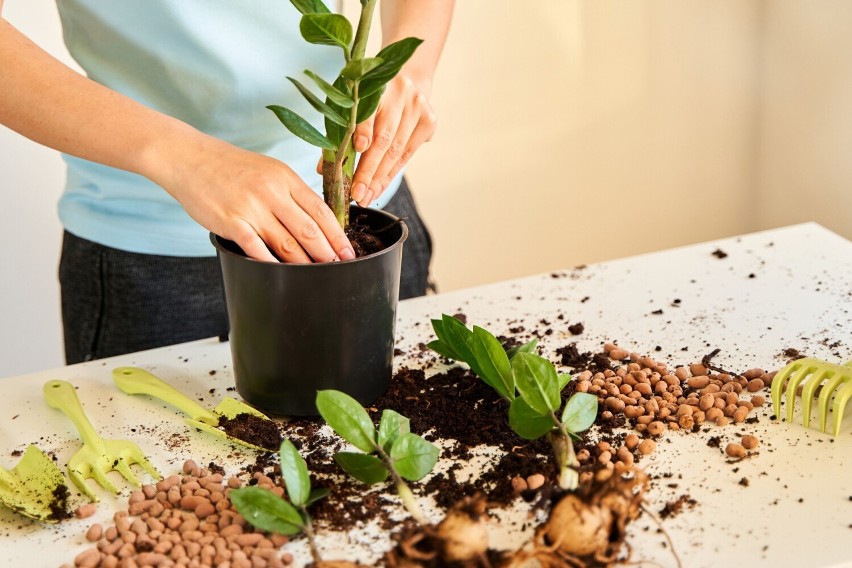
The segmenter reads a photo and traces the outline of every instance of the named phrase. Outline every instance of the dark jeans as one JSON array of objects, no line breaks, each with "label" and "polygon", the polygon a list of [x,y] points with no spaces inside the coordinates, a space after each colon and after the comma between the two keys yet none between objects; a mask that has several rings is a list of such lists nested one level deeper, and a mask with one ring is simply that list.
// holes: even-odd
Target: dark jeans
[{"label": "dark jeans", "polygon": [[[217,257],[177,257],[132,253],[100,245],[65,232],[59,270],[66,363],[70,364],[211,337],[226,336],[229,328],[219,263]],[[409,229],[409,236],[403,248],[402,274],[400,286],[400,300],[423,295],[429,286],[429,268],[432,252],[431,238],[419,215],[407,185],[404,180],[397,193],[384,209],[404,219]]]}]

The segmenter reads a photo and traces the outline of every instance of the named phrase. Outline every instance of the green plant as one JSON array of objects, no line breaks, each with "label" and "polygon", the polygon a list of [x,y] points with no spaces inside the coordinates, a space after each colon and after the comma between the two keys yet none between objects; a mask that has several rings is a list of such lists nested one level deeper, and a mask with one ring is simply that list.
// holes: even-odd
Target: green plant
[{"label": "green plant", "polygon": [[348,226],[350,195],[356,155],[353,140],[356,125],[369,118],[376,110],[387,83],[394,78],[423,40],[409,37],[385,46],[373,57],[365,57],[368,37],[377,0],[361,0],[361,11],[357,29],[353,31],[352,25],[345,16],[331,13],[321,0],[290,0],[302,15],[300,23],[300,33],[307,43],[340,47],[343,53],[344,64],[337,78],[331,83],[307,69],[305,73],[326,97],[324,101],[296,79],[288,77],[313,108],[324,116],[326,135],[322,134],[307,121],[289,109],[278,105],[268,106],[290,132],[322,150],[323,162],[323,191],[325,200],[344,229]]},{"label": "green plant", "polygon": [[232,490],[228,495],[234,507],[250,524],[262,530],[287,535],[292,535],[304,532],[308,540],[314,561],[319,565],[321,560],[316,544],[310,515],[307,510],[310,505],[328,495],[330,490],[324,488],[312,489],[307,464],[291,441],[284,439],[279,450],[281,474],[284,480],[289,502],[279,497],[269,489],[253,486],[244,487]]},{"label": "green plant", "polygon": [[571,374],[558,374],[553,364],[548,360],[535,354],[536,340],[507,351],[493,334],[475,325],[472,330],[456,318],[443,314],[441,319],[431,320],[437,339],[427,344],[431,349],[450,359],[467,363],[473,372],[509,402],[509,425],[517,434],[526,439],[537,439],[546,435],[551,444],[559,470],[558,485],[564,489],[575,489],[578,484],[578,463],[571,440],[578,439],[578,434],[591,426],[597,414],[597,397],[587,393],[574,393],[562,408],[561,392],[572,379]]},{"label": "green plant", "polygon": [[431,471],[438,459],[439,449],[433,444],[411,432],[409,419],[390,409],[384,410],[377,430],[365,409],[353,398],[339,391],[323,390],[317,393],[316,406],[322,417],[334,431],[361,452],[337,452],[333,458],[345,471],[363,483],[372,484],[382,482],[390,475],[403,504],[415,520],[425,525],[425,518],[417,501],[405,480],[418,481]]}]

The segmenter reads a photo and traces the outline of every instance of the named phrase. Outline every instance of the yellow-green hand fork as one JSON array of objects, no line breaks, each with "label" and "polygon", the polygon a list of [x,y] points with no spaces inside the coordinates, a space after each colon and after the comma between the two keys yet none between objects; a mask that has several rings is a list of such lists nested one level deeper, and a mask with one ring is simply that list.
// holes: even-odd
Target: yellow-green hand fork
[{"label": "yellow-green hand fork", "polygon": [[812,402],[819,389],[819,394],[817,399],[819,428],[826,433],[830,403],[833,422],[831,432],[833,436],[838,436],[846,404],[852,396],[852,361],[839,365],[812,358],[801,358],[790,363],[779,371],[773,379],[771,391],[774,414],[779,418],[782,394],[786,400],[788,423],[793,421],[796,394],[800,386],[803,406],[803,425],[810,426]]},{"label": "yellow-green hand fork", "polygon": [[72,420],[84,443],[82,448],[75,453],[68,462],[68,472],[71,479],[75,484],[91,501],[95,502],[99,500],[84,481],[93,477],[103,488],[118,494],[118,490],[105,475],[110,471],[117,471],[131,484],[140,487],[141,483],[131,470],[130,465],[135,463],[140,465],[153,477],[158,480],[162,477],[146,458],[139,447],[134,442],[126,440],[104,440],[97,433],[85,414],[72,384],[62,380],[50,380],[43,387],[43,394],[48,405],[62,411]]}]

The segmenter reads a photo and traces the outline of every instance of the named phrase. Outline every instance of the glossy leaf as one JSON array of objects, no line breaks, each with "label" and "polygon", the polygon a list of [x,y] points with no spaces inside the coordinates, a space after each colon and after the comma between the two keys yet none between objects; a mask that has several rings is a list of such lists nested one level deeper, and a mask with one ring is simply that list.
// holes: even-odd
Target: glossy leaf
[{"label": "glossy leaf", "polygon": [[[342,146],[344,143],[343,139],[348,129],[341,126],[326,118],[324,122],[326,131],[326,135],[329,140],[334,143],[336,148]],[[333,87],[351,98],[352,93],[348,86],[345,78],[338,76],[333,85]],[[326,101],[329,106],[340,114],[348,116],[352,114],[350,111],[334,103],[331,99]]]},{"label": "glossy leaf", "polygon": [[350,396],[342,392],[334,390],[322,390],[317,393],[316,404],[318,410],[323,419],[328,423],[335,432],[357,448],[368,453],[376,451],[376,430],[369,415],[359,402]]},{"label": "glossy leaf", "polygon": [[342,469],[361,482],[368,484],[373,484],[384,481],[387,477],[389,473],[381,459],[369,454],[356,453],[352,452],[339,452],[334,455],[334,459]]},{"label": "glossy leaf", "polygon": [[280,467],[289,499],[297,507],[301,507],[305,505],[309,498],[311,489],[310,484],[310,479],[307,466],[305,461],[301,456],[293,443],[289,440],[284,440],[281,445],[279,454],[280,458]]},{"label": "glossy leaf", "polygon": [[276,105],[270,105],[266,108],[272,110],[286,128],[292,133],[307,142],[317,147],[333,151],[337,149],[331,142],[303,118],[287,108]]},{"label": "glossy leaf", "polygon": [[537,345],[538,339],[534,339],[524,344],[516,346],[511,348],[506,351],[507,355],[510,360],[518,353],[522,352],[535,354],[535,349]]},{"label": "glossy leaf", "polygon": [[509,424],[513,431],[525,439],[534,440],[539,438],[553,429],[555,425],[553,419],[549,414],[543,415],[533,410],[524,398],[516,398],[511,402],[509,410]]},{"label": "glossy leaf", "polygon": [[406,417],[390,409],[385,409],[382,414],[378,432],[378,443],[385,451],[389,451],[393,443],[401,436],[410,433],[410,420]]},{"label": "glossy leaf", "polygon": [[304,14],[327,13],[331,12],[321,0],[291,0],[291,3],[298,9],[300,13]]},{"label": "glossy leaf", "polygon": [[318,501],[326,497],[332,492],[327,488],[317,488],[312,490],[304,506],[306,508]]},{"label": "glossy leaf", "polygon": [[573,379],[573,375],[566,373],[559,373],[558,376],[558,386],[560,393],[564,389],[567,384]]},{"label": "glossy leaf", "polygon": [[360,80],[365,74],[374,69],[383,63],[382,59],[378,57],[373,58],[353,59],[348,62],[341,71],[341,75],[347,79],[354,81]]},{"label": "glossy leaf", "polygon": [[515,382],[508,356],[500,343],[491,333],[480,327],[474,325],[471,345],[473,354],[482,373],[481,378],[494,389],[504,398],[511,401],[515,398]]},{"label": "glossy leaf", "polygon": [[439,448],[416,434],[409,433],[401,436],[393,443],[390,452],[394,467],[399,475],[405,479],[416,482],[430,472],[436,463],[439,455]]},{"label": "glossy leaf", "polygon": [[[440,348],[444,350],[442,354],[454,360],[461,361],[460,356],[455,351],[449,341],[445,329],[443,319],[432,319],[431,323],[440,344]],[[428,345],[431,347],[433,342]]]},{"label": "glossy leaf", "polygon": [[291,504],[277,496],[270,490],[255,486],[233,489],[229,494],[230,501],[239,514],[255,527],[265,531],[288,535],[294,535],[301,532],[304,522],[300,514]]},{"label": "glossy leaf", "polygon": [[359,124],[371,117],[376,110],[380,102],[382,96],[385,90],[383,86],[378,90],[366,96],[359,95],[359,104],[356,116],[356,124]]},{"label": "glossy leaf", "polygon": [[512,367],[514,372],[517,389],[532,409],[542,415],[557,411],[561,403],[559,393],[557,372],[551,362],[539,356],[527,353],[518,353],[512,360]]},{"label": "glossy leaf", "polygon": [[313,108],[319,111],[328,119],[335,123],[344,127],[348,126],[348,119],[340,114],[331,107],[322,101],[300,82],[293,78],[287,77],[297,88]]},{"label": "glossy leaf", "polygon": [[449,345],[444,342],[440,340],[433,340],[427,344],[427,347],[441,355],[449,359],[455,360],[459,360],[458,356],[455,352]]},{"label": "glossy leaf", "polygon": [[353,27],[347,18],[339,14],[321,13],[310,13],[302,16],[300,23],[300,33],[307,42],[314,44],[339,46],[348,52],[349,47],[353,38]]},{"label": "glossy leaf", "polygon": [[413,54],[423,40],[416,38],[410,37],[398,41],[386,46],[377,53],[375,57],[383,59],[383,63],[365,75],[361,81],[360,92],[363,96],[376,92],[390,81]]},{"label": "glossy leaf", "polygon": [[[333,85],[329,83],[316,74],[309,70],[305,70],[304,73],[313,80],[320,89],[330,100],[329,102],[343,109],[349,109],[355,104],[350,95],[338,89]],[[332,108],[340,115],[340,110]]]},{"label": "glossy leaf", "polygon": [[457,319],[451,316],[445,314],[442,315],[443,327],[446,338],[445,340],[459,356],[460,360],[468,364],[477,376],[482,377],[482,373],[477,362],[472,350],[472,331]]},{"label": "glossy leaf", "polygon": [[562,414],[561,420],[567,430],[571,433],[583,432],[593,424],[597,414],[598,400],[596,396],[592,394],[577,392],[567,402]]}]

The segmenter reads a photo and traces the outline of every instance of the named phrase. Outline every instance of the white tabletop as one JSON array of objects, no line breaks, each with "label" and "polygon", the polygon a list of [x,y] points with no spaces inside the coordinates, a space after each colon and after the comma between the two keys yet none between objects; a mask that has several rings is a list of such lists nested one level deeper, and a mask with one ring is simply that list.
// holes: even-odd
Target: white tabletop
[{"label": "white tabletop", "polygon": [[[433,339],[429,319],[463,311],[469,322],[506,336],[509,327],[523,325],[528,332],[543,328],[542,319],[555,331],[540,341],[543,353],[553,357],[556,349],[574,341],[581,351],[597,351],[605,340],[672,365],[694,363],[718,347],[717,366],[740,370],[755,367],[778,370],[785,362],[782,350],[793,347],[810,356],[841,363],[852,358],[852,243],[817,225],[804,224],[402,302],[399,307],[398,345],[405,354],[395,360],[395,366],[423,366],[426,357],[415,346]],[[759,423],[715,428],[700,436],[668,432],[656,452],[638,463],[655,478],[647,501],[653,512],[686,493],[698,504],[662,521],[686,567],[753,566],[805,568],[852,565],[852,402],[837,439],[794,423],[769,421],[770,405],[758,409]],[[61,465],[80,447],[71,421],[44,403],[40,390],[47,379],[61,378],[72,382],[90,419],[103,437],[134,439],[164,475],[176,473],[185,459],[221,464],[229,472],[238,471],[253,455],[188,428],[175,410],[149,398],[125,396],[112,385],[111,369],[125,364],[144,367],[212,408],[232,385],[229,345],[212,339],[0,380],[5,405],[0,410],[0,466],[11,468],[18,460],[11,453],[32,443],[56,455]],[[90,523],[111,518],[115,510],[125,508],[130,488],[116,475],[122,494],[116,498],[96,486],[101,501],[95,517],[45,526],[0,509],[0,564],[11,566],[59,566],[89,546],[83,536]],[[633,547],[633,559],[670,567],[675,563],[647,514],[632,524],[627,538]],[[731,465],[720,449],[706,445],[709,436],[722,436],[722,442],[737,441],[744,432],[755,433],[762,441],[758,456]],[[376,541],[360,546],[356,535],[323,535],[319,545],[328,552],[337,547],[368,562],[377,556]],[[491,523],[492,542],[512,547],[530,534],[512,534],[508,523]],[[573,337],[566,326],[582,321],[585,333]],[[493,262],[512,262],[493,250]],[[298,555],[305,550],[295,543],[286,545]],[[636,230],[675,230],[647,225]],[[728,254],[724,259],[713,254],[717,249]],[[439,512],[426,506],[437,521]]]}]

